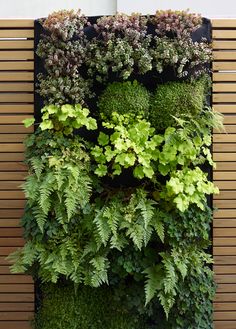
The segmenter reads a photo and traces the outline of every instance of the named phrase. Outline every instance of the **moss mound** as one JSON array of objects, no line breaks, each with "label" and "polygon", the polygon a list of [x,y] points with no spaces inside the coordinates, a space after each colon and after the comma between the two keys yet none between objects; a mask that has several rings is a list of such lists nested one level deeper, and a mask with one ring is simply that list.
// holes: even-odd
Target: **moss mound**
[{"label": "moss mound", "polygon": [[131,316],[124,310],[123,306],[118,304],[118,302],[114,300],[112,292],[109,287],[93,288],[83,286],[79,286],[77,291],[73,284],[69,284],[61,286],[53,284],[44,284],[42,287],[42,298],[41,305],[35,317],[35,329],[143,329],[145,326]]},{"label": "moss mound", "polygon": [[171,82],[161,85],[159,85],[152,97],[151,102],[150,110],[149,119],[153,127],[154,127],[158,130],[163,130],[170,126],[176,126],[176,121],[174,117],[180,118],[184,116],[192,117],[193,118],[197,116],[204,107],[207,83],[205,77],[191,83],[187,82]]},{"label": "moss mound", "polygon": [[143,117],[147,117],[148,112],[150,104],[150,94],[144,86],[140,84],[136,81],[128,81],[126,82],[116,82],[109,84],[101,96],[98,102],[98,106],[100,111],[101,117],[106,120],[110,120],[112,112],[116,112],[120,114],[129,114],[129,116],[134,117],[139,116]]}]

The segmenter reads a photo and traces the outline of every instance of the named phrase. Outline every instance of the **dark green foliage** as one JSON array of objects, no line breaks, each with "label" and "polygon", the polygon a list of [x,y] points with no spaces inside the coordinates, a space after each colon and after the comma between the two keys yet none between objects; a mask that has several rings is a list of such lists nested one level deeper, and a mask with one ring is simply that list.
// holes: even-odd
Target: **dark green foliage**
[{"label": "dark green foliage", "polygon": [[64,285],[58,285],[48,284],[42,286],[42,304],[36,317],[35,322],[35,329],[118,329],[148,329],[142,322],[141,318],[133,318],[126,309],[124,305],[115,300],[112,289],[107,287],[93,289],[88,287],[79,287],[76,289],[72,284]]},{"label": "dark green foliage", "polygon": [[164,130],[170,126],[176,126],[177,123],[174,117],[181,118],[187,117],[192,118],[196,117],[200,113],[203,108],[205,100],[205,96],[206,80],[201,78],[200,80],[194,81],[190,83],[188,82],[170,82],[165,84],[159,85],[151,100],[150,111],[150,121],[153,127],[154,127],[158,130]]},{"label": "dark green foliage", "polygon": [[112,119],[112,113],[116,112],[116,113],[124,115],[124,114],[134,118],[138,116],[141,117],[147,117],[148,111],[149,110],[150,94],[145,87],[140,84],[136,81],[132,82],[128,81],[126,82],[116,82],[109,84],[101,96],[98,103],[99,110],[103,119],[108,121]]},{"label": "dark green foliage", "polygon": [[214,297],[215,293],[215,286],[213,276],[213,272],[207,267],[206,267],[202,269],[197,268],[192,270],[192,272],[184,281],[180,282],[178,286],[177,297],[175,305],[169,316],[169,320],[167,326],[163,326],[163,329],[213,329],[213,305],[212,301]]}]

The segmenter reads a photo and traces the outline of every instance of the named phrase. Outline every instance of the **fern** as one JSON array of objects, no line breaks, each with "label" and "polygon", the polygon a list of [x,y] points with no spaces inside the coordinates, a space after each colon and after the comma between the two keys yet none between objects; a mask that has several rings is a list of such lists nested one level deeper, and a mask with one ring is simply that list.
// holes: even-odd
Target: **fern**
[{"label": "fern", "polygon": [[151,301],[159,290],[161,290],[163,277],[163,272],[162,267],[159,263],[158,265],[148,268],[143,272],[146,274],[145,290],[146,304],[146,305]]}]

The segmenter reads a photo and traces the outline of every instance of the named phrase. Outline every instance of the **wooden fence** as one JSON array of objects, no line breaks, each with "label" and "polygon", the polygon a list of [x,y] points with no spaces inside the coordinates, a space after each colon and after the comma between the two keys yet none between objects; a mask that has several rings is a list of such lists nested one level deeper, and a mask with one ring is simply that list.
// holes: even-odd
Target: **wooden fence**
[{"label": "wooden fence", "polygon": [[217,293],[214,305],[214,329],[236,329],[236,20],[229,20],[212,20],[213,30],[212,34],[213,38],[214,59],[213,64],[213,103],[214,109],[225,115],[225,123],[226,133],[214,133],[213,138],[213,147],[214,159],[217,163],[217,167],[213,174],[214,183],[220,188],[220,194],[214,198],[214,204],[219,210],[215,213],[213,223],[213,251],[215,263],[214,268],[216,281],[218,285]]},{"label": "wooden fence", "polygon": [[32,318],[34,307],[34,287],[31,277],[24,275],[14,275],[10,274],[6,256],[24,243],[22,236],[22,230],[19,225],[19,220],[22,215],[25,201],[23,193],[19,187],[22,183],[26,174],[26,167],[22,164],[24,147],[22,142],[29,130],[25,129],[22,124],[23,119],[33,115],[34,109],[34,97],[33,93],[34,89],[34,20],[0,20],[0,329],[26,329],[30,328],[30,324],[29,319]]}]

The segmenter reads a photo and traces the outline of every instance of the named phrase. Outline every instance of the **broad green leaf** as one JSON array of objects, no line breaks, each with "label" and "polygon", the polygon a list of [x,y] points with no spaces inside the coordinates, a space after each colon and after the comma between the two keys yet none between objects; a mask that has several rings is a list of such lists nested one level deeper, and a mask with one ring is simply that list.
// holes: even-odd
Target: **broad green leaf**
[{"label": "broad green leaf", "polygon": [[35,119],[33,118],[28,118],[22,121],[25,127],[27,128],[33,125],[35,121]]}]

